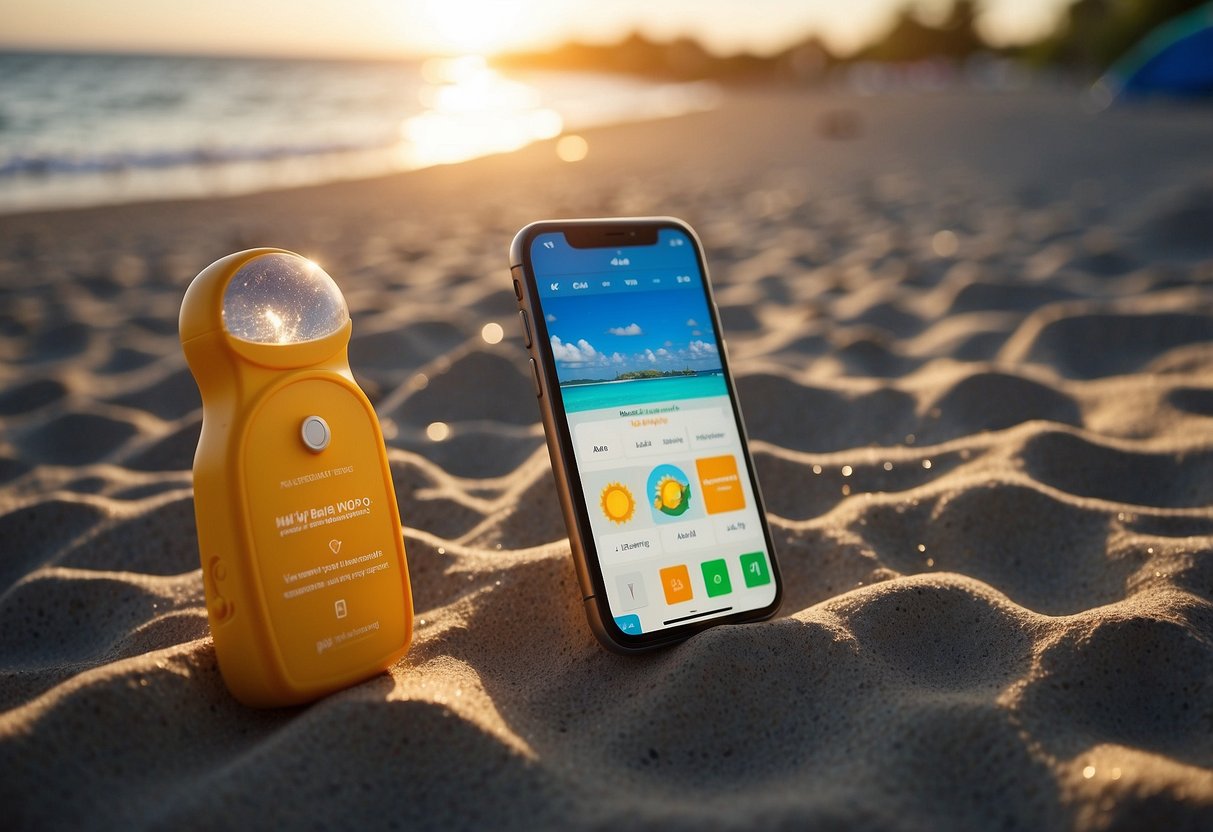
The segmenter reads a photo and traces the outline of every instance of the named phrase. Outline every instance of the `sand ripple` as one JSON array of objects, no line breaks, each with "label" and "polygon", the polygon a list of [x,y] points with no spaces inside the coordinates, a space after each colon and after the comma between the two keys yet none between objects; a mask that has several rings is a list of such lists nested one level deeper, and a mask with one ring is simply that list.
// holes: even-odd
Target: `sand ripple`
[{"label": "sand ripple", "polygon": [[[1091,124],[1051,98],[968,102],[889,100],[861,109],[866,138],[823,146],[806,117],[754,154],[744,124],[813,101],[758,98],[671,125],[614,129],[660,150],[672,136],[715,135],[729,158],[689,140],[665,151],[720,175],[710,181],[663,166],[623,179],[635,145],[603,130],[576,181],[546,149],[378,182],[201,204],[5,219],[0,239],[0,798],[12,828],[387,826],[434,828],[1210,828],[1213,824],[1213,280],[1208,184],[1170,182],[1087,153],[1114,134],[1129,159],[1173,136],[1193,168],[1208,169],[1213,133],[1185,115],[1111,113]],[[711,630],[677,648],[633,660],[599,650],[586,627],[503,266],[508,235],[524,221],[558,212],[685,214],[708,242],[729,344],[788,589],[780,617],[763,625]],[[206,624],[188,473],[202,413],[174,334],[181,291],[200,266],[251,243],[289,245],[319,258],[345,286],[355,322],[352,364],[382,415],[412,569],[418,624],[411,654],[390,672],[306,708],[256,713],[237,705],[222,686]],[[965,162],[939,151],[941,123],[962,131]],[[1042,161],[1012,140],[1026,124],[1041,132]],[[519,197],[519,171],[543,173],[535,196]],[[490,345],[479,334],[489,320],[505,326],[506,341]],[[955,233],[956,251],[931,249],[940,229]],[[426,431],[436,421],[450,428],[442,442]],[[1043,172],[1073,171],[1072,184]]]}]

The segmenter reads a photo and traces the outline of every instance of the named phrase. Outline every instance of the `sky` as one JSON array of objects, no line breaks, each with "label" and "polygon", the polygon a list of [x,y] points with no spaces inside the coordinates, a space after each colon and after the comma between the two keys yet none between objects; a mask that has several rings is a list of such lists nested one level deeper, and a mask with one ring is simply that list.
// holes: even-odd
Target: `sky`
[{"label": "sky", "polygon": [[[0,0],[0,45],[11,48],[346,57],[393,57],[478,53],[549,47],[571,39],[610,43],[635,30],[663,39],[690,34],[721,55],[745,51],[769,55],[816,31],[832,49],[846,55],[883,30],[908,0],[563,0],[211,0],[195,3],[166,0]],[[1029,41],[1048,31],[1072,0],[980,0],[979,26],[987,38],[998,45]],[[925,18],[936,20],[950,8],[951,0],[916,0]]]},{"label": "sky", "polygon": [[720,360],[702,293],[696,288],[680,290],[615,294],[607,293],[585,297],[545,298],[543,302],[559,377],[564,381],[572,379],[599,378],[613,379],[620,373],[641,370],[719,369]]}]

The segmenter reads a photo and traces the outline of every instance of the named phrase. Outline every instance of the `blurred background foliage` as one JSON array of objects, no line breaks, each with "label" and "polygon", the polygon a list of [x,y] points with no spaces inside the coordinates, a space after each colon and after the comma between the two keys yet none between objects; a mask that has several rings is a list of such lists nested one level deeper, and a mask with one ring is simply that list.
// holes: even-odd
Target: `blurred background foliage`
[{"label": "blurred background foliage", "polygon": [[620,72],[673,80],[715,79],[740,81],[781,79],[792,81],[812,80],[834,65],[863,61],[910,62],[938,59],[960,62],[979,54],[1019,59],[1038,69],[1052,68],[1074,74],[1082,80],[1093,80],[1161,23],[1205,4],[1209,0],[1077,0],[1061,15],[1053,31],[1036,43],[1000,49],[984,42],[976,23],[983,10],[981,0],[956,0],[940,23],[926,19],[916,4],[909,3],[897,14],[892,25],[870,43],[849,55],[835,55],[814,35],[771,57],[743,54],[724,56],[714,54],[689,37],[660,43],[635,32],[619,43],[607,45],[567,44],[554,50],[500,56],[493,61],[502,67],[583,70]]},{"label": "blurred background foliage", "polygon": [[1069,9],[1056,30],[1042,41],[1025,49],[1025,57],[1033,64],[1039,66],[1059,65],[1072,68],[1088,75],[1097,75],[1107,68],[1157,26],[1179,15],[1204,5],[1209,0],[1077,0]]}]

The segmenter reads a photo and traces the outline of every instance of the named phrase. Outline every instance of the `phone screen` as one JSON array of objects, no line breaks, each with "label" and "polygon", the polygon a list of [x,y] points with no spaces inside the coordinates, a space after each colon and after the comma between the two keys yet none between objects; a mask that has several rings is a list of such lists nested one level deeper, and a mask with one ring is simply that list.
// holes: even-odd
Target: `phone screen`
[{"label": "phone screen", "polygon": [[592,538],[586,557],[596,560],[611,619],[625,637],[634,637],[713,619],[773,608],[778,595],[778,580],[717,327],[697,241],[678,227],[663,227],[644,245],[578,247],[561,231],[539,233],[530,241],[529,256],[538,298],[536,336],[545,340],[558,382],[558,395],[553,394],[556,418],[564,421],[575,462],[570,477],[578,483]]}]

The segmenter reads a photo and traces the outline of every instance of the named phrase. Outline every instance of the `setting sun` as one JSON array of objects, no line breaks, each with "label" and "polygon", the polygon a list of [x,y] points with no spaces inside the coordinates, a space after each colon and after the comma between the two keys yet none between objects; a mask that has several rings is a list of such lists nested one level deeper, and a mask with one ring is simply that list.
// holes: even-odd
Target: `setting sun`
[{"label": "setting sun", "polygon": [[421,23],[427,24],[437,39],[448,44],[450,52],[488,54],[508,47],[511,36],[528,17],[527,13],[531,4],[525,0],[425,0],[421,8]]}]

